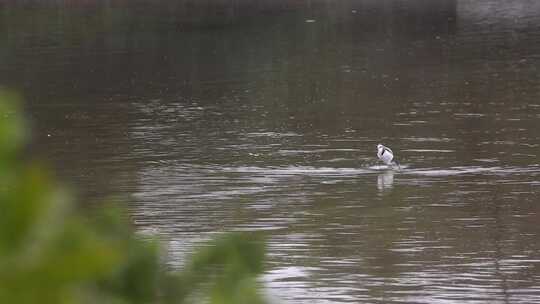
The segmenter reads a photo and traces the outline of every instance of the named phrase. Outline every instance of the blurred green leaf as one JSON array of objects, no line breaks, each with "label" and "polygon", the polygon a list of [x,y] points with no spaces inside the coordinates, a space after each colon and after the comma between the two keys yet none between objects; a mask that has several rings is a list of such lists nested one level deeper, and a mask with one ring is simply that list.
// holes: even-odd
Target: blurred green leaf
[{"label": "blurred green leaf", "polygon": [[[0,90],[0,135],[0,159],[2,159],[2,165],[10,165],[10,163],[6,162],[6,158],[14,157],[26,139],[26,129],[19,109],[20,103],[20,99],[18,95],[13,92],[4,90]],[[1,170],[5,167],[0,167]]]}]

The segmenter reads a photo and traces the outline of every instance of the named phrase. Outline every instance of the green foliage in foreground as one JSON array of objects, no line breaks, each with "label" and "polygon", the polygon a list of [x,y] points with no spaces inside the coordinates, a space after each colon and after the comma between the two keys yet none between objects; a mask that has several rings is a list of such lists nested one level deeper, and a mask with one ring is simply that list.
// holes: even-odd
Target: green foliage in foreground
[{"label": "green foliage in foreground", "polygon": [[205,301],[218,304],[235,303],[247,303],[254,304],[263,302],[257,291],[255,277],[261,273],[264,249],[261,241],[239,234],[227,235],[200,249],[185,266],[183,272],[175,273],[166,271],[160,263],[158,243],[137,238],[119,210],[108,208],[103,212],[91,218],[78,213],[71,198],[42,167],[24,160],[20,152],[26,138],[24,122],[17,108],[16,96],[0,91],[0,303],[180,303]]}]

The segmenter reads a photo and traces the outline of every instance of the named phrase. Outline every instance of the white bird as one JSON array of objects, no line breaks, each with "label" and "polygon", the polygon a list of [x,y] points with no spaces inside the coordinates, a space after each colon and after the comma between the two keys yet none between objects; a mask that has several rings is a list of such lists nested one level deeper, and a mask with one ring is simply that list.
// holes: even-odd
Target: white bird
[{"label": "white bird", "polygon": [[400,163],[395,160],[393,151],[389,148],[381,144],[377,144],[377,157],[383,162],[387,165],[397,165],[399,168],[399,164]]}]

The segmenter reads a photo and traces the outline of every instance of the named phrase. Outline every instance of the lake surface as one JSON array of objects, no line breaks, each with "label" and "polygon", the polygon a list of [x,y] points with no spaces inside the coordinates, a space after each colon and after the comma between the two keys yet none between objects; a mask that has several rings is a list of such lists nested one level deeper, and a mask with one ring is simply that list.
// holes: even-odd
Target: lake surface
[{"label": "lake surface", "polygon": [[[168,262],[178,268],[195,245],[225,231],[258,231],[268,238],[268,267],[262,279],[271,297],[289,303],[540,303],[540,32],[540,1],[411,1],[352,1],[302,6],[222,19],[204,27],[205,22],[183,23],[166,10],[124,10],[120,7],[3,7],[0,13],[0,85],[23,92],[34,132],[32,150],[57,168],[61,177],[79,189],[81,196],[92,202],[112,195],[126,198],[134,223],[141,233],[160,236],[169,250]],[[390,170],[376,161],[376,145],[382,143],[392,148],[401,162],[402,170]]]}]

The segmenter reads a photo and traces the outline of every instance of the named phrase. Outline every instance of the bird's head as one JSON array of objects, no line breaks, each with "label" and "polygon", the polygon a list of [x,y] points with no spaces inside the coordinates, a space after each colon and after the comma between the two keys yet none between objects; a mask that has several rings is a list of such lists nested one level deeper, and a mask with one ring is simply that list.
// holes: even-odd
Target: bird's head
[{"label": "bird's head", "polygon": [[378,152],[379,150],[383,149],[384,146],[382,144],[378,144],[377,147]]}]

